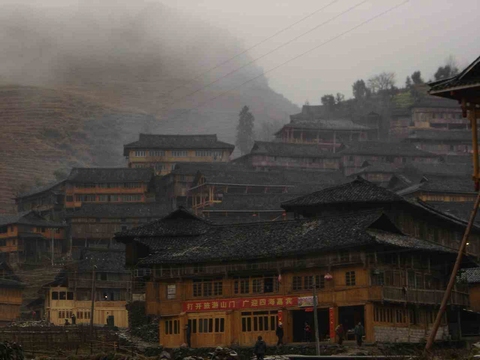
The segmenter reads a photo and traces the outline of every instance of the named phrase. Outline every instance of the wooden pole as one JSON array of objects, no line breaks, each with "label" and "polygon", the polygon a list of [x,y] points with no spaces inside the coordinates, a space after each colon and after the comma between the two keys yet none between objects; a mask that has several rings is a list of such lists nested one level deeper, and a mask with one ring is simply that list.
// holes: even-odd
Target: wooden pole
[{"label": "wooden pole", "polygon": [[428,338],[425,350],[430,350],[433,344],[439,327],[447,306],[447,303],[450,297],[453,287],[455,284],[456,278],[466,246],[477,212],[478,208],[480,204],[480,193],[478,193],[472,212],[459,249],[455,264],[452,271],[449,282],[445,291],[440,308],[438,312],[431,332]]},{"label": "wooden pole", "polygon": [[96,265],[93,265],[92,272],[92,281],[91,306],[90,323],[90,327],[91,333],[93,336],[94,320],[94,304],[95,300],[96,282]]},{"label": "wooden pole", "polygon": [[472,128],[472,139],[473,161],[474,171],[473,177],[475,184],[475,191],[479,191],[479,168],[478,145],[478,137],[477,128],[476,111],[474,107],[473,109],[468,112]]},{"label": "wooden pole", "polygon": [[313,300],[314,320],[315,335],[316,353],[318,355],[320,355],[320,350],[319,333],[318,324],[317,307],[318,303],[317,298],[317,292],[316,275],[313,275]]}]

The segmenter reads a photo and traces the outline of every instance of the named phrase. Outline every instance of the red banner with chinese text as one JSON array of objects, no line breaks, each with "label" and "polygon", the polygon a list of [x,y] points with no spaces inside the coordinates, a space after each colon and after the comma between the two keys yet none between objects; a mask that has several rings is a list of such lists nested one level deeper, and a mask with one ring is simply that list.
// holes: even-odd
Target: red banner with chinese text
[{"label": "red banner with chinese text", "polygon": [[228,299],[213,299],[209,300],[187,301],[182,304],[183,312],[222,311],[240,309],[246,309],[279,308],[297,306],[299,298],[295,297],[278,296],[276,297],[246,298]]},{"label": "red banner with chinese text", "polygon": [[330,339],[334,339],[332,340],[335,341],[335,332],[334,313],[334,309],[335,308],[331,307],[329,309],[329,331]]}]

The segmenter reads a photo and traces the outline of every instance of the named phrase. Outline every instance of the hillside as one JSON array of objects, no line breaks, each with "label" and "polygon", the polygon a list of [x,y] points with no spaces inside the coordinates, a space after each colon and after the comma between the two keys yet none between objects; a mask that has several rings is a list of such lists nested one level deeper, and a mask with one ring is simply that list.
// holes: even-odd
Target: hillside
[{"label": "hillside", "polygon": [[[258,75],[262,70],[255,66],[249,66],[190,97],[183,98],[250,59],[244,55],[223,67],[199,77],[202,72],[240,53],[244,49],[238,39],[201,21],[158,4],[148,5],[140,3],[127,11],[122,8],[92,7],[80,8],[73,18],[66,8],[58,9],[54,19],[52,12],[28,7],[5,10],[1,15],[0,29],[14,37],[0,37],[0,46],[11,50],[2,54],[0,65],[0,122],[2,129],[0,136],[0,212],[12,212],[14,194],[55,179],[53,172],[59,169],[67,171],[74,166],[121,166],[126,163],[122,155],[123,144],[136,140],[139,132],[162,133],[217,133],[221,140],[234,143],[239,110],[245,105],[249,106],[256,118],[256,128],[260,129],[262,123],[279,124],[286,123],[290,114],[297,112],[298,108],[282,96],[272,91],[263,77],[200,107],[198,105]],[[111,10],[116,17],[114,22],[105,20]],[[18,23],[19,13],[25,26],[19,32]]]}]

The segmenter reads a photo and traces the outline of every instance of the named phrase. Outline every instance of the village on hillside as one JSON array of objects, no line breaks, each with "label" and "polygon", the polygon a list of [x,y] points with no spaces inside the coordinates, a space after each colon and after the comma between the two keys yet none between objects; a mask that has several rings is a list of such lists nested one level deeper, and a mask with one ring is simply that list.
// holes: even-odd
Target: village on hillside
[{"label": "village on hillside", "polygon": [[[126,168],[72,168],[65,178],[15,196],[16,214],[0,215],[0,323],[18,331],[19,340],[31,335],[34,342],[43,342],[38,334],[50,327],[57,336],[85,337],[89,329],[116,329],[165,349],[186,348],[253,347],[260,335],[269,347],[284,344],[308,346],[317,340],[324,346],[353,346],[395,343],[422,344],[430,340],[448,343],[480,339],[480,221],[468,222],[475,203],[478,208],[479,165],[478,160],[477,119],[480,114],[480,58],[453,77],[418,86],[424,91],[409,105],[396,107],[388,120],[372,111],[353,118],[333,115],[326,105],[304,105],[299,113],[290,115],[290,122],[275,130],[270,141],[253,141],[241,155],[234,156],[235,146],[219,139],[216,135],[139,133],[138,140],[123,145]],[[442,312],[438,313],[453,269],[460,267]],[[101,332],[102,344],[119,349],[121,341],[105,340],[111,335]],[[44,334],[48,347],[56,343]],[[133,353],[133,339],[126,348]],[[28,326],[38,329],[28,334]]]}]

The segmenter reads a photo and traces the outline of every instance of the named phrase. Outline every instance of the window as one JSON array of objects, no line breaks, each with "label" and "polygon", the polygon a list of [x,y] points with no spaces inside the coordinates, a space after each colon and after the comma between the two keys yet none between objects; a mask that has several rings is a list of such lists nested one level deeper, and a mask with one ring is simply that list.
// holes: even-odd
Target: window
[{"label": "window", "polygon": [[66,292],[60,292],[59,295],[60,295],[59,298],[61,300],[66,300]]},{"label": "window", "polygon": [[109,200],[109,195],[98,195],[98,201],[101,202],[108,202]]},{"label": "window", "polygon": [[301,290],[302,290],[302,277],[300,276],[295,276],[293,277],[292,286],[292,290],[296,291]]},{"label": "window", "polygon": [[73,292],[67,292],[67,300],[73,300],[74,298]]},{"label": "window", "polygon": [[186,157],[188,156],[188,152],[185,150],[173,150],[172,153],[172,157]]},{"label": "window", "polygon": [[159,163],[158,163],[154,165],[154,169],[157,171],[161,171],[166,170],[166,165]]},{"label": "window", "polygon": [[256,279],[256,278],[252,280],[252,292],[255,293],[262,293],[263,285],[263,279]]},{"label": "window", "polygon": [[6,246],[7,244],[7,243],[6,239],[0,239],[0,246]]},{"label": "window", "polygon": [[349,271],[345,273],[345,280],[346,286],[355,286],[356,284],[356,282],[355,271]]},{"label": "window", "polygon": [[180,321],[178,320],[165,320],[165,335],[173,335],[180,334]]},{"label": "window", "polygon": [[198,157],[208,157],[212,156],[212,152],[208,150],[196,150],[195,152],[195,156]]},{"label": "window", "polygon": [[170,284],[168,285],[167,286],[167,299],[170,300],[175,299],[176,295],[176,284]]},{"label": "window", "polygon": [[135,152],[135,156],[138,157],[145,157],[146,155],[146,151],[144,150],[136,150]]},{"label": "window", "polygon": [[149,156],[156,157],[161,157],[165,156],[165,151],[163,150],[150,150],[149,152]]},{"label": "window", "polygon": [[249,293],[249,278],[239,278],[234,281],[234,293],[237,294],[245,294]]},{"label": "window", "polygon": [[242,332],[246,332],[269,331],[275,332],[277,326],[278,320],[278,311],[260,311],[256,312],[241,312],[242,320]]},{"label": "window", "polygon": [[96,278],[97,280],[106,281],[107,279],[107,273],[103,272],[100,272],[96,273]]},{"label": "window", "polygon": [[215,280],[193,280],[193,297],[209,297],[213,295],[218,296],[223,295],[223,282],[220,278]]},{"label": "window", "polygon": [[59,293],[57,292],[52,292],[52,300],[58,300],[59,298]]}]

